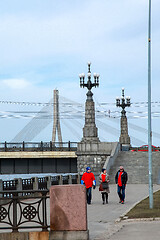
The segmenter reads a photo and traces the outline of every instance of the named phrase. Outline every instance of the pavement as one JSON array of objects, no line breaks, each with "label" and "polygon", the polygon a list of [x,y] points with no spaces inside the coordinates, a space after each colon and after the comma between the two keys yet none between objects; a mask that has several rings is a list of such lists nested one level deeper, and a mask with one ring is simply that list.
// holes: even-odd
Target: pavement
[{"label": "pavement", "polygon": [[[119,221],[121,216],[128,212],[132,208],[141,200],[148,196],[149,192],[149,186],[146,184],[128,184],[126,187],[126,195],[125,204],[120,204],[119,199],[117,193],[117,186],[110,183],[109,203],[104,205],[102,203],[101,194],[98,189],[98,187],[94,190],[92,190],[92,204],[87,206],[88,224],[90,240],[103,240],[107,239],[116,240],[130,240],[135,239],[137,240],[160,239],[160,221],[142,221],[136,220],[132,221],[126,220]],[[156,191],[160,189],[160,185],[154,185],[152,190]]]}]

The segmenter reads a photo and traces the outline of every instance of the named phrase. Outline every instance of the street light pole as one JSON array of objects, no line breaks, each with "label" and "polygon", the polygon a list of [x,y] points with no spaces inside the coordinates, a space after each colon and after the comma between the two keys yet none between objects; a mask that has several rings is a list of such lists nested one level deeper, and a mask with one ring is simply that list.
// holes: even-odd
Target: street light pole
[{"label": "street light pole", "polygon": [[153,207],[153,190],[152,173],[152,138],[151,121],[151,0],[149,0],[149,13],[148,30],[148,154],[149,172],[149,206],[151,210]]},{"label": "street light pole", "polygon": [[148,31],[148,147],[148,153],[149,171],[149,206],[151,210],[153,207],[153,191],[152,174],[152,138],[151,121],[151,0],[149,0],[149,14]]},{"label": "street light pole", "polygon": [[[90,68],[91,66],[91,62],[88,62],[88,67],[87,80],[85,80],[85,73],[79,74],[80,82],[80,86],[81,88],[85,88],[86,87],[88,89],[86,102],[85,105],[85,124],[83,130],[83,137],[81,142],[85,143],[86,142],[90,142],[91,145],[94,141],[94,143],[98,144],[100,141],[98,137],[98,130],[95,123],[95,105],[93,99],[93,95],[92,91],[91,91],[94,86],[95,88],[99,86],[99,77],[100,75],[96,73],[93,74],[93,82],[91,76],[91,72]],[[86,148],[85,146],[84,148]],[[98,148],[98,145],[97,146]]]},{"label": "street light pole", "polygon": [[124,88],[122,88],[122,94],[121,98],[117,97],[116,100],[116,105],[117,107],[121,107],[122,108],[121,115],[121,132],[119,140],[119,142],[121,146],[121,150],[124,151],[128,151],[130,147],[130,138],[128,134],[128,126],[126,114],[125,108],[131,106],[130,97],[126,97],[126,99],[124,93]]}]

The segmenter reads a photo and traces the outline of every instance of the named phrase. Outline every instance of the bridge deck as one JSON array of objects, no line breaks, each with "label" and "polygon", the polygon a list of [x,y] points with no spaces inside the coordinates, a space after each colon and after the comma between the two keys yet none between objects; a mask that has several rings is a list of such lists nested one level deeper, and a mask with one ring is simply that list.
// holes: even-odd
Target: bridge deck
[{"label": "bridge deck", "polygon": [[75,158],[77,157],[75,151],[50,151],[36,152],[38,151],[32,152],[34,151],[30,152],[25,152],[21,151],[23,152],[0,152],[0,159],[3,158]]}]

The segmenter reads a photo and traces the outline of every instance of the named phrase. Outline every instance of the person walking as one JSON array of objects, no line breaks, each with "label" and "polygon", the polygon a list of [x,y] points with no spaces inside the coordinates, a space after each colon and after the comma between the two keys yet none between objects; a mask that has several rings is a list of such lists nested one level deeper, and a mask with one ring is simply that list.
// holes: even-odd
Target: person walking
[{"label": "person walking", "polygon": [[82,186],[84,184],[86,188],[87,202],[89,204],[91,204],[92,192],[92,185],[94,190],[96,186],[96,184],[95,177],[93,173],[92,174],[91,169],[92,168],[88,167],[87,166],[86,171],[82,176],[81,181]]},{"label": "person walking", "polygon": [[125,197],[125,190],[128,179],[128,175],[126,171],[125,173],[123,166],[120,166],[120,167],[115,176],[115,181],[117,185],[117,192],[120,199],[119,203],[125,204],[124,203]]},{"label": "person walking", "polygon": [[105,204],[105,201],[107,205],[108,203],[108,193],[110,193],[109,186],[109,176],[106,171],[107,170],[103,168],[102,171],[102,172],[99,177],[100,184],[99,191],[101,191],[103,204]]}]

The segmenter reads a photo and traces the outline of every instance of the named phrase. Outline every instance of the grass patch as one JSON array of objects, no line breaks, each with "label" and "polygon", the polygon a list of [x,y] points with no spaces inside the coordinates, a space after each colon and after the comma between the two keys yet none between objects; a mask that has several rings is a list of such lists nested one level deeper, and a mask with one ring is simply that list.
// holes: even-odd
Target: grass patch
[{"label": "grass patch", "polygon": [[153,209],[150,209],[149,206],[149,197],[148,197],[137,204],[134,208],[129,211],[126,215],[129,219],[134,218],[151,218],[160,217],[160,190],[153,194],[153,202],[154,200],[153,206],[154,204]]}]

